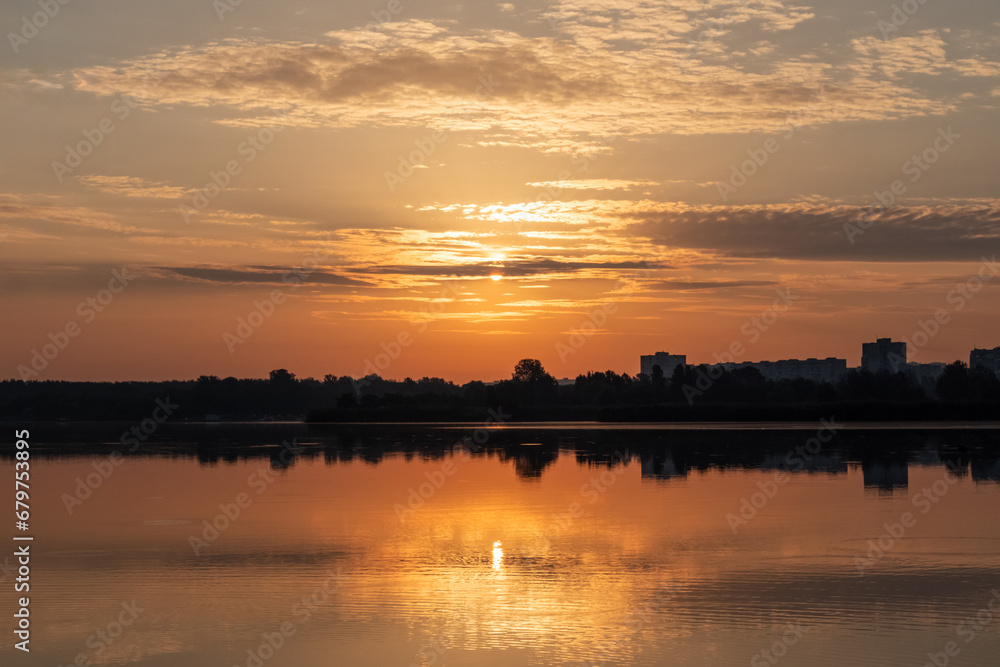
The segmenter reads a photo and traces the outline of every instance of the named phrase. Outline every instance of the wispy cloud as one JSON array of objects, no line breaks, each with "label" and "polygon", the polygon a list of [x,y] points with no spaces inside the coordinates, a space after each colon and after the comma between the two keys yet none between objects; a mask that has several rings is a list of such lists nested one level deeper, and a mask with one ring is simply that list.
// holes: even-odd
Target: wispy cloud
[{"label": "wispy cloud", "polygon": [[117,220],[115,216],[104,211],[71,205],[59,198],[33,198],[17,195],[0,193],[0,219],[6,219],[10,224],[21,225],[28,225],[36,231],[40,231],[46,228],[53,230],[66,226],[100,232],[126,233],[138,231],[135,227],[123,224]]},{"label": "wispy cloud", "polygon": [[643,261],[612,261],[604,262],[546,259],[511,259],[499,262],[451,265],[435,264],[405,265],[385,265],[351,268],[352,272],[366,274],[388,274],[449,277],[485,277],[500,273],[507,277],[551,277],[578,273],[611,272],[615,274],[625,271],[654,267],[663,268],[657,264],[652,265]]},{"label": "wispy cloud", "polygon": [[[810,9],[773,4],[730,3],[732,11],[719,18],[724,8],[696,3],[651,2],[641,6],[611,2],[556,4],[549,15],[557,27],[551,36],[526,36],[498,30],[458,31],[454,25],[416,20],[393,21],[380,28],[330,31],[323,42],[288,42],[243,38],[171,50],[114,65],[77,69],[74,88],[103,95],[131,89],[146,71],[159,72],[157,84],[137,93],[152,104],[201,106],[225,111],[220,122],[235,124],[258,122],[280,112],[285,123],[316,127],[419,126],[473,133],[479,145],[531,146],[546,151],[597,151],[606,137],[776,131],[793,115],[800,126],[938,115],[956,110],[956,103],[924,90],[920,82],[902,79],[912,73],[988,76],[998,65],[986,55],[949,59],[941,33],[930,31],[886,41],[872,37],[856,38],[839,63],[823,63],[808,43],[776,49],[774,37],[814,18]],[[483,80],[494,81],[488,96],[480,96]],[[747,59],[760,60],[760,66],[747,67]]]},{"label": "wispy cloud", "polygon": [[660,185],[658,181],[640,180],[598,179],[576,179],[578,180],[546,181],[525,183],[530,187],[551,189],[586,190],[629,190]]},{"label": "wispy cloud", "polygon": [[189,191],[184,188],[169,185],[165,183],[148,181],[139,177],[99,175],[78,176],[79,181],[83,184],[106,193],[130,197],[135,197],[165,199],[175,199],[183,196]]}]

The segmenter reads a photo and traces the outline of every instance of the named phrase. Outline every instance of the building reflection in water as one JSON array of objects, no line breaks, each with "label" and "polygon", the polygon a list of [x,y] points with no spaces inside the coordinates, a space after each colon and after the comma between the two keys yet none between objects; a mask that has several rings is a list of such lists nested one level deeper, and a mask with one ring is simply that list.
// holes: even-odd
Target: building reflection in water
[{"label": "building reflection in water", "polygon": [[686,468],[678,468],[672,456],[668,453],[644,453],[641,457],[641,477],[644,478],[667,480],[674,478],[684,479],[688,472]]},{"label": "building reflection in water", "polygon": [[978,483],[1000,483],[1000,458],[994,458],[992,459],[983,459],[973,460],[971,464],[971,469],[972,479]]},{"label": "building reflection in water", "polygon": [[908,486],[908,461],[905,453],[893,454],[877,458],[871,457],[862,457],[861,463],[864,485],[866,490],[877,490],[879,495],[891,495],[896,492],[906,493]]},{"label": "building reflection in water", "polygon": [[[905,493],[908,489],[910,466],[949,466],[957,476],[969,475],[978,483],[1000,483],[1000,465],[995,432],[985,429],[937,430],[858,428],[844,430],[813,456],[796,455],[816,430],[808,428],[767,429],[751,428],[713,429],[694,426],[673,429],[653,426],[577,427],[542,428],[509,426],[489,431],[486,441],[471,448],[470,432],[466,426],[334,425],[281,424],[228,425],[224,428],[168,423],[140,449],[127,457],[195,458],[205,468],[264,458],[276,473],[286,473],[298,465],[318,458],[333,466],[360,461],[377,466],[388,458],[444,461],[460,449],[473,458],[494,458],[513,467],[519,480],[537,484],[562,456],[574,456],[580,465],[611,469],[638,462],[644,481],[674,481],[712,470],[783,470],[793,473],[848,474],[848,466],[861,465],[864,488],[881,494]],[[99,424],[72,424],[60,441],[38,448],[41,456],[63,459],[108,454],[117,450]]]}]

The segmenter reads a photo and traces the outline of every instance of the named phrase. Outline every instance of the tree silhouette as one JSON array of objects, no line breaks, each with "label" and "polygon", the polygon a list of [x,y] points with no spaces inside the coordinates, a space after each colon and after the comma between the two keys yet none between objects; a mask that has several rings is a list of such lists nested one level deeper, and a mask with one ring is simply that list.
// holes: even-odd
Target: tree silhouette
[{"label": "tree silhouette", "polygon": [[269,380],[274,384],[279,385],[283,384],[287,385],[295,382],[296,378],[295,374],[291,373],[285,369],[276,369],[269,372]]},{"label": "tree silhouette", "polygon": [[986,368],[979,367],[969,369],[970,391],[970,398],[977,400],[997,400],[1000,396],[1000,378],[992,371]]},{"label": "tree silhouette", "polygon": [[546,384],[555,383],[555,378],[546,372],[540,361],[535,359],[522,359],[516,365],[512,375],[512,379],[517,382]]},{"label": "tree silhouette", "polygon": [[939,396],[945,400],[960,400],[968,398],[971,390],[971,384],[967,367],[965,363],[961,361],[957,361],[947,366],[938,381],[936,389]]},{"label": "tree silhouette", "polygon": [[302,411],[303,407],[300,403],[302,388],[297,381],[296,376],[285,369],[276,369],[269,373],[268,391],[267,393],[272,410],[280,414],[289,414]]},{"label": "tree silhouette", "polygon": [[549,403],[555,399],[557,391],[557,380],[545,371],[540,361],[533,359],[522,359],[516,365],[512,375],[512,379],[509,383],[519,404],[538,405]]}]

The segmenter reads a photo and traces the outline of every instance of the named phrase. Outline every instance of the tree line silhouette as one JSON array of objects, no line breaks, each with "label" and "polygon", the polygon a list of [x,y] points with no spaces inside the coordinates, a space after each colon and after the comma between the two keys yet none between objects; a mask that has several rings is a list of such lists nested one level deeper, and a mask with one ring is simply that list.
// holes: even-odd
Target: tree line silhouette
[{"label": "tree line silhouette", "polygon": [[537,359],[521,359],[508,379],[493,383],[474,381],[459,385],[438,377],[392,380],[373,375],[358,379],[327,374],[323,379],[299,378],[285,369],[272,370],[267,379],[203,376],[191,381],[141,382],[80,382],[8,380],[0,382],[0,420],[100,420],[141,419],[149,414],[156,399],[167,397],[179,407],[173,420],[281,420],[306,418],[313,421],[386,421],[481,420],[487,408],[502,406],[515,422],[534,419],[658,421],[716,419],[812,419],[830,415],[833,408],[847,419],[995,419],[1000,402],[1000,378],[986,369],[970,369],[960,360],[946,367],[939,380],[930,387],[908,372],[874,374],[852,369],[838,383],[820,383],[807,379],[767,380],[754,368],[730,370],[707,366],[678,366],[669,379],[655,366],[652,376],[620,374],[610,370],[579,374],[573,383],[560,385]]}]

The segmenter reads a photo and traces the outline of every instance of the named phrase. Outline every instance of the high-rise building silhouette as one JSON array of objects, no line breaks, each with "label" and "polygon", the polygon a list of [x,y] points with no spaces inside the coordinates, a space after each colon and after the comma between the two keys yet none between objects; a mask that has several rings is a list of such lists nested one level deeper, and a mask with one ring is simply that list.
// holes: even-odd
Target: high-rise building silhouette
[{"label": "high-rise building silhouette", "polygon": [[790,359],[774,361],[746,362],[722,364],[727,370],[732,371],[747,368],[756,368],[766,380],[776,381],[802,378],[821,383],[837,383],[847,372],[847,360],[830,357],[825,359],[810,358],[805,360],[797,359]]},{"label": "high-rise building silhouette", "polygon": [[671,377],[676,367],[686,365],[686,355],[672,355],[666,352],[658,352],[653,355],[642,355],[640,358],[640,372],[648,376],[652,376],[654,366],[659,365],[664,377],[668,379]]},{"label": "high-rise building silhouette", "polygon": [[992,349],[972,349],[970,356],[970,368],[984,368],[990,370],[1000,376],[1000,347]]},{"label": "high-rise building silhouette", "polygon": [[863,343],[862,350],[861,368],[872,373],[877,373],[883,371],[894,373],[905,370],[907,362],[907,351],[905,342],[894,342],[889,338],[881,338],[872,343]]}]

